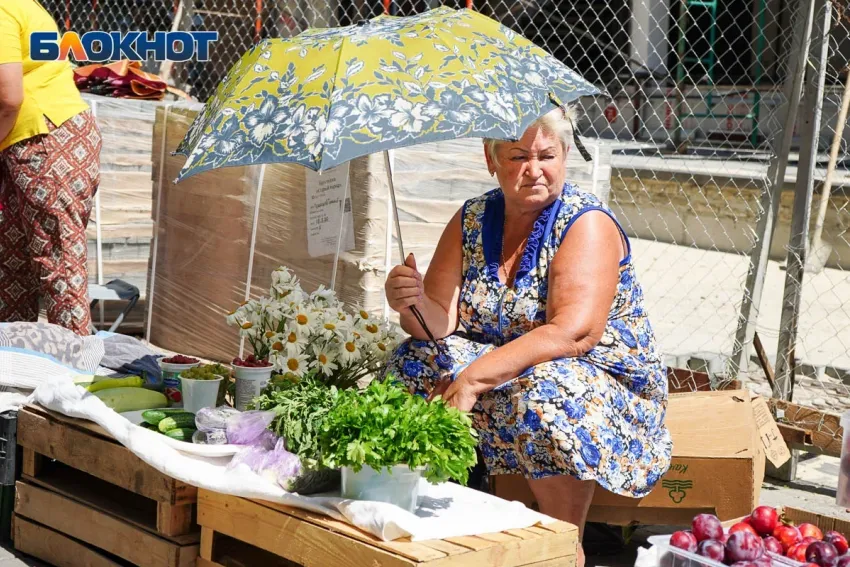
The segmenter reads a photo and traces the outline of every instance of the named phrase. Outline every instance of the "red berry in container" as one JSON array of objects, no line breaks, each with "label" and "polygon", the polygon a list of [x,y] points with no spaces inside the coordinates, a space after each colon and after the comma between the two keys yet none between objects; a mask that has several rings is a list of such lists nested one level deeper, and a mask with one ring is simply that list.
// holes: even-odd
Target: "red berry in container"
[{"label": "red berry in container", "polygon": [[735,533],[741,531],[746,531],[758,536],[759,534],[751,524],[743,522],[738,522],[732,526],[729,530],[729,534]]},{"label": "red berry in container", "polygon": [[782,545],[783,549],[786,553],[792,546],[798,543],[802,540],[802,536],[797,528],[793,526],[779,524],[774,530],[773,535]]},{"label": "red berry in container", "polygon": [[816,526],[810,523],[803,523],[798,526],[798,528],[803,538],[808,537],[812,537],[817,541],[823,540],[823,534],[821,530]]},{"label": "red berry in container", "polygon": [[784,555],[784,550],[780,541],[772,536],[768,536],[763,539],[763,543],[765,550],[778,555]]},{"label": "red berry in container", "polygon": [[838,554],[836,549],[831,543],[823,541],[817,541],[809,545],[806,550],[805,554],[806,562],[815,563],[821,567],[833,567],[838,559]]}]

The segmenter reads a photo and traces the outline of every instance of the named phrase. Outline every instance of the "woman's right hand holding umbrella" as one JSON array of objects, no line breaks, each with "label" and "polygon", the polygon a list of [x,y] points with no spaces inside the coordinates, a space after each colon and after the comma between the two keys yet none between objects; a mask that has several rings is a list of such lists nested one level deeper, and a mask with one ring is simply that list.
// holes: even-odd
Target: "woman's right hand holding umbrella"
[{"label": "woman's right hand holding umbrella", "polygon": [[414,255],[409,253],[404,264],[395,266],[390,272],[385,284],[385,291],[389,307],[395,311],[401,313],[411,306],[421,307],[424,302],[425,294],[422,274],[417,269]]}]

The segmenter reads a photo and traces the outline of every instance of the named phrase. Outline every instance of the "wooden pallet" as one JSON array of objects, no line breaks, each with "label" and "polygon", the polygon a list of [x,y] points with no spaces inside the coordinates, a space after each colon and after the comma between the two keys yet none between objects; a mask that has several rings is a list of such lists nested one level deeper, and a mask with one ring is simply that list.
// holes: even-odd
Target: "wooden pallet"
[{"label": "wooden pallet", "polygon": [[260,564],[236,556],[237,551],[222,552],[220,548],[231,545],[233,539],[251,548],[255,554],[275,557],[277,562],[261,561],[273,566],[331,567],[574,567],[577,544],[577,527],[563,522],[491,534],[419,542],[403,541],[384,542],[345,523],[317,514],[264,501],[255,501],[216,493],[201,489],[198,498],[198,521],[202,528],[200,556],[197,567],[222,567],[222,554],[241,564]]},{"label": "wooden pallet", "polygon": [[[197,489],[169,477],[155,470],[113,439],[101,428],[90,422],[70,418],[29,406],[18,412],[18,442],[23,448],[22,477],[16,488],[15,521],[16,548],[58,565],[61,558],[52,556],[69,537],[77,545],[87,547],[92,557],[103,556],[102,561],[93,559],[86,565],[128,564],[155,567],[187,567],[194,565],[199,549],[200,533],[194,518]],[[33,542],[42,540],[52,543],[33,548]]]}]

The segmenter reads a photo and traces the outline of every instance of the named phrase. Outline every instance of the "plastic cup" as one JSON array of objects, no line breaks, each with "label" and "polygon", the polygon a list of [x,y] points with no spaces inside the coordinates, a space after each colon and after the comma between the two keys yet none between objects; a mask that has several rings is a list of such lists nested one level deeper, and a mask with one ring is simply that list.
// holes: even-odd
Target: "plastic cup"
[{"label": "plastic cup", "polygon": [[189,364],[178,364],[165,362],[160,358],[159,363],[162,373],[162,380],[163,392],[169,400],[173,406],[182,406],[183,402],[181,384],[179,374],[189,369],[200,365],[200,361]]},{"label": "plastic cup", "polygon": [[203,408],[214,408],[216,406],[220,385],[224,377],[217,374],[218,378],[213,380],[200,380],[187,378],[180,376],[182,388],[183,406],[185,410],[192,413],[196,413]]},{"label": "plastic cup", "polygon": [[379,472],[368,466],[362,467],[360,471],[355,473],[350,467],[343,467],[341,477],[341,494],[343,498],[384,502],[390,503],[410,512],[415,512],[418,505],[419,482],[422,474],[422,469],[411,470],[408,465],[397,465],[391,468],[391,473],[384,469]]},{"label": "plastic cup", "polygon": [[235,408],[240,411],[245,411],[254,398],[259,396],[270,380],[273,369],[272,365],[264,367],[245,367],[234,364],[232,367],[235,380]]}]

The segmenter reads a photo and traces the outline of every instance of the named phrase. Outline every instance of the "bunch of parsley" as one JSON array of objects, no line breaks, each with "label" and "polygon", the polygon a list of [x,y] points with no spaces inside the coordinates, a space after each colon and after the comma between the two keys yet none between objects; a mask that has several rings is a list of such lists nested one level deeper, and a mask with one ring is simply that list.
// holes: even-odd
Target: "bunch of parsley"
[{"label": "bunch of parsley", "polygon": [[273,382],[254,402],[254,408],[261,410],[273,410],[276,415],[268,428],[277,435],[285,439],[286,449],[300,458],[306,469],[318,469],[319,437],[324,419],[335,403],[339,392],[336,387],[329,387],[311,373],[294,382],[286,380]]},{"label": "bunch of parsley", "polygon": [[424,398],[410,394],[400,383],[390,378],[384,381],[375,380],[364,390],[347,390],[338,392],[334,403],[324,418],[319,438],[321,465],[331,468],[350,467],[356,472],[366,465],[378,471],[398,465],[407,465],[412,468],[425,467],[424,477],[431,483],[440,483],[452,478],[465,485],[468,479],[468,471],[476,462],[476,435],[468,415],[448,406],[439,398],[429,403]]}]

